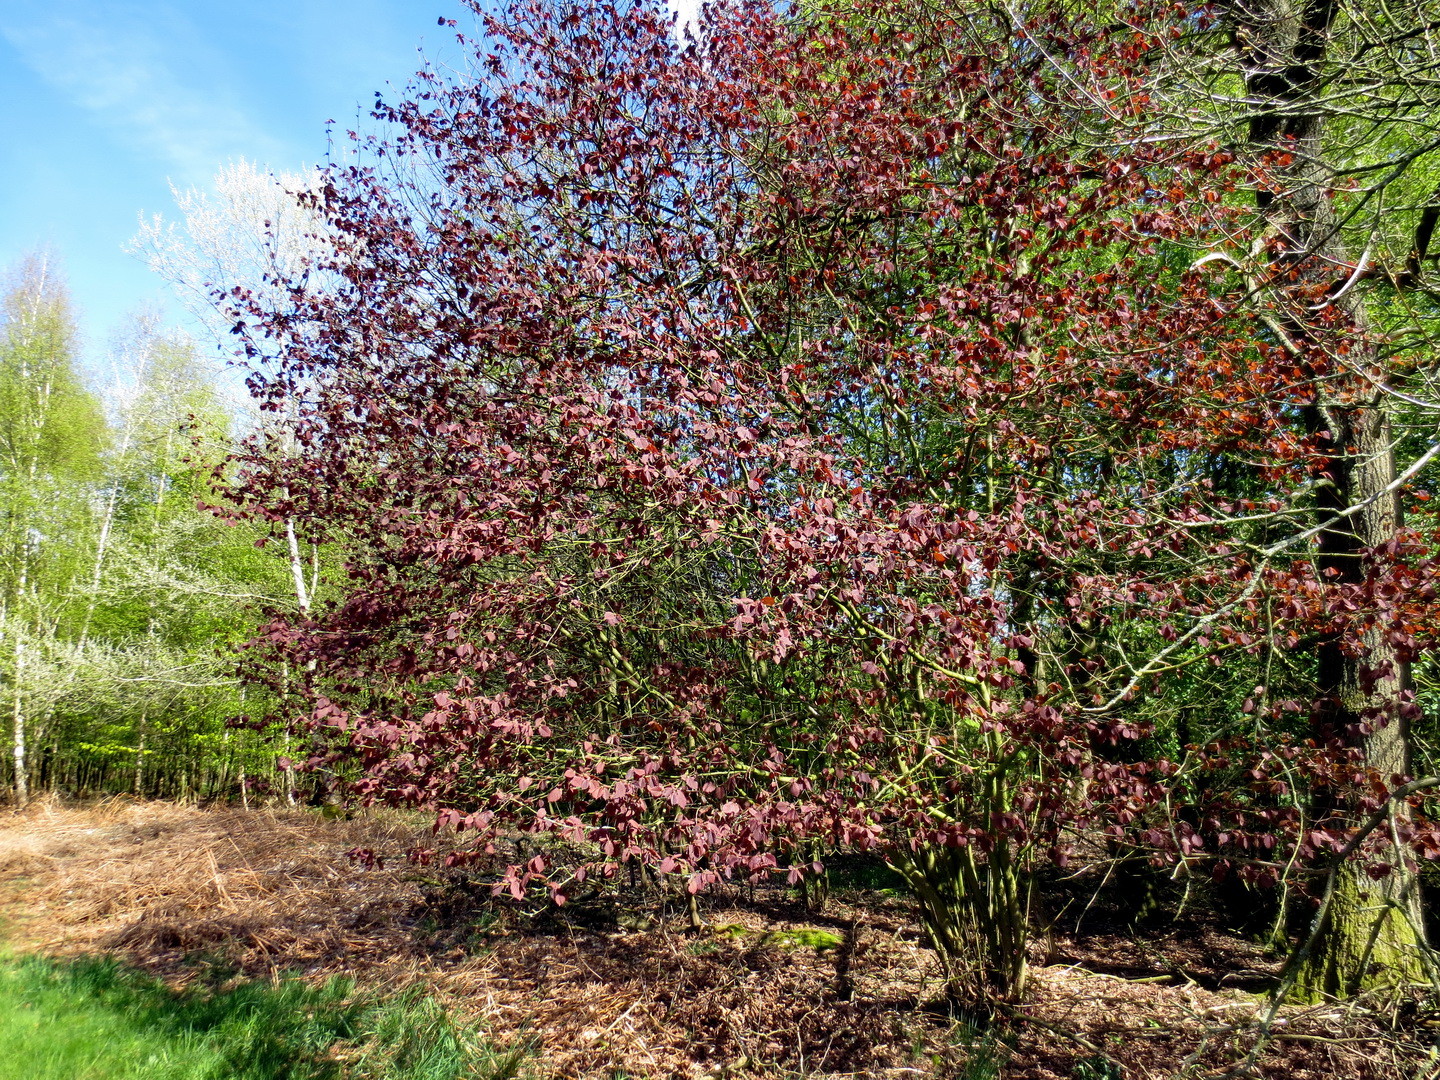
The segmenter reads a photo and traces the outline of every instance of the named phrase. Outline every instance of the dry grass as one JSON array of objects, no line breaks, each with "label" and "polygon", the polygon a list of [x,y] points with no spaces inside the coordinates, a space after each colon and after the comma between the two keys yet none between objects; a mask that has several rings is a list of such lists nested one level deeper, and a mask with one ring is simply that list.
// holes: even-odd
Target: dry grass
[{"label": "dry grass", "polygon": [[25,944],[59,956],[101,950],[125,953],[153,970],[182,967],[184,958],[207,949],[249,972],[299,970],[308,973],[387,968],[409,941],[405,926],[396,923],[391,913],[414,901],[415,887],[393,872],[355,872],[342,852],[361,843],[405,843],[415,830],[399,820],[326,823],[322,828],[310,814],[197,809],[169,804],[113,800],[79,809],[45,802],[0,827],[0,877],[22,885],[23,904],[11,906],[10,917]]},{"label": "dry grass", "polygon": [[[536,918],[445,872],[410,865],[402,855],[417,843],[433,843],[424,820],[391,813],[328,822],[306,811],[241,811],[116,800],[77,808],[52,802],[0,817],[0,866],[10,938],[17,946],[58,956],[110,952],[180,982],[207,965],[224,964],[254,976],[294,970],[318,978],[343,972],[374,988],[399,988],[421,979],[451,1007],[485,1025],[501,1045],[534,1039],[544,1075],[560,1078],[747,1076],[961,1077],[1060,1080],[1105,1075],[1100,1050],[1135,1080],[1176,1076],[1187,1058],[1215,1070],[1247,1048],[1260,1003],[1242,990],[1220,989],[1231,969],[1253,980],[1267,964],[1253,948],[1210,930],[1176,929],[1143,940],[1101,933],[1053,945],[1058,962],[1036,968],[1029,1017],[1000,1037],[978,1038],[939,1010],[937,971],[904,901],[858,891],[833,900],[824,917],[810,917],[781,890],[725,890],[710,900],[708,932],[685,934],[658,895],[630,897],[624,908],[578,905],[563,918]],[[1413,1074],[1423,1047],[1379,1031],[1372,1013],[1291,1009],[1283,1037],[1262,1062],[1261,1075],[1306,1080],[1344,1076],[1398,1078]],[[344,854],[359,846],[387,855],[384,869],[360,870]],[[838,948],[812,948],[797,930],[834,934]]]}]

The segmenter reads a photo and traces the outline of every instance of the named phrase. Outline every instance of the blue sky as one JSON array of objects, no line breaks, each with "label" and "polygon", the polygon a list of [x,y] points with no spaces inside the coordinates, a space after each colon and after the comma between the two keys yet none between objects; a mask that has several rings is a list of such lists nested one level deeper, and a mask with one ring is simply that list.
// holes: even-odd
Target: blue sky
[{"label": "blue sky", "polygon": [[288,172],[324,159],[327,120],[335,120],[337,135],[360,122],[377,89],[403,84],[420,65],[419,47],[430,57],[458,57],[452,31],[436,27],[438,15],[460,16],[458,0],[248,0],[242,3],[147,0],[3,0],[0,4],[0,100],[4,101],[5,128],[0,134],[0,268],[9,267],[28,251],[47,245],[65,266],[81,321],[87,360],[94,364],[123,317],[147,303],[161,304],[178,321],[180,306],[166,299],[164,284],[122,247],[136,233],[141,212],[174,214],[169,185],[204,187],[225,162],[242,157]]}]

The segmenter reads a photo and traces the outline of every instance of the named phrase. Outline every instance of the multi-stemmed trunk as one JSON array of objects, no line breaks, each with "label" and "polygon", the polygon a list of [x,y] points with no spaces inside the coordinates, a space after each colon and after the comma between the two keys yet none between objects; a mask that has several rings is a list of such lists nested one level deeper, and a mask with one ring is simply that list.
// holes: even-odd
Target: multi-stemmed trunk
[{"label": "multi-stemmed trunk", "polygon": [[950,1003],[975,1018],[986,1014],[998,1003],[1017,1002],[1024,993],[1027,971],[1025,948],[1028,930],[1028,880],[1007,843],[1003,839],[986,854],[979,854],[974,847],[924,847],[891,860],[916,897],[926,935],[938,956]]},{"label": "multi-stemmed trunk", "polygon": [[[973,1017],[984,1018],[996,1005],[1017,1002],[1024,995],[1027,973],[1026,949],[1032,879],[1023,836],[991,835],[983,850],[975,843],[953,846],[927,844],[895,852],[890,860],[914,894],[928,939],[938,956],[951,1006]],[[1017,757],[1004,749],[1000,735],[992,732],[984,735],[989,766],[966,810],[979,820],[994,821],[1011,810]]]}]

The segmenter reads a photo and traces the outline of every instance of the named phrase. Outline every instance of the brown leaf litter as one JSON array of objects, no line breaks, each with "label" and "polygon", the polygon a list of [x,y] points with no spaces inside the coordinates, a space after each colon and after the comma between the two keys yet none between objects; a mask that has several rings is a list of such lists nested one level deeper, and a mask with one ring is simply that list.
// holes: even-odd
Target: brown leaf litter
[{"label": "brown leaf litter", "polygon": [[[985,1076],[1030,1080],[1141,1079],[1221,1073],[1252,1047],[1264,1001],[1252,992],[1274,969],[1254,946],[1207,926],[1179,925],[1145,936],[1101,932],[1049,942],[1050,963],[1035,966],[1028,1004],[988,1036],[948,1017],[940,1005],[939,971],[904,898],[851,890],[832,898],[823,915],[810,915],[781,888],[724,888],[707,899],[707,930],[686,932],[680,905],[651,888],[553,910],[494,900],[486,887],[457,873],[408,863],[404,852],[435,841],[420,816],[376,812],[348,820],[328,820],[308,811],[216,809],[114,800],[80,807],[48,802],[0,818],[0,880],[11,947],[60,957],[108,952],[179,983],[218,963],[255,977],[293,972],[314,980],[341,973],[380,991],[422,982],[457,1014],[480,1025],[498,1045],[535,1044],[536,1075],[564,1080],[722,1077],[892,1078]],[[1429,1044],[1382,1028],[1377,1009],[1289,1008],[1255,1075],[1302,1080],[1411,1077],[1429,1054]],[[361,846],[385,856],[384,868],[360,870],[344,854]],[[1413,1014],[1408,1031],[1427,1030]]]}]

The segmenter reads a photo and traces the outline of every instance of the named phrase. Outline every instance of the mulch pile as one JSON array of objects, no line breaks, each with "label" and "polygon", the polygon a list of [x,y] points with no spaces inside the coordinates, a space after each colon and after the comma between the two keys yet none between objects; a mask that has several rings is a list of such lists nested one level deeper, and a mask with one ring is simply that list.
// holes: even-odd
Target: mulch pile
[{"label": "mulch pile", "polygon": [[[986,1034],[948,1016],[941,1005],[938,969],[905,898],[873,891],[841,891],[816,917],[779,888],[727,888],[706,899],[706,930],[687,932],[681,904],[651,889],[578,900],[560,911],[498,900],[471,877],[406,861],[404,852],[436,842],[421,817],[381,813],[334,821],[303,810],[209,809],[119,800],[82,806],[45,803],[0,817],[0,874],[10,946],[57,956],[110,953],[180,983],[220,966],[251,976],[353,977],[363,986],[392,991],[419,981],[501,1045],[534,1044],[535,1076],[561,1080],[726,1077],[1002,1077],[1008,1080],[1104,1080],[1219,1075],[1246,1057],[1266,1002],[1257,994],[1275,967],[1255,946],[1193,918],[1138,936],[1104,926],[1042,942],[1026,1007]],[[1430,1077],[1432,1032],[1414,1000],[1288,1009],[1252,1075],[1300,1080]],[[386,857],[381,868],[360,869],[345,853],[367,847]]]}]

